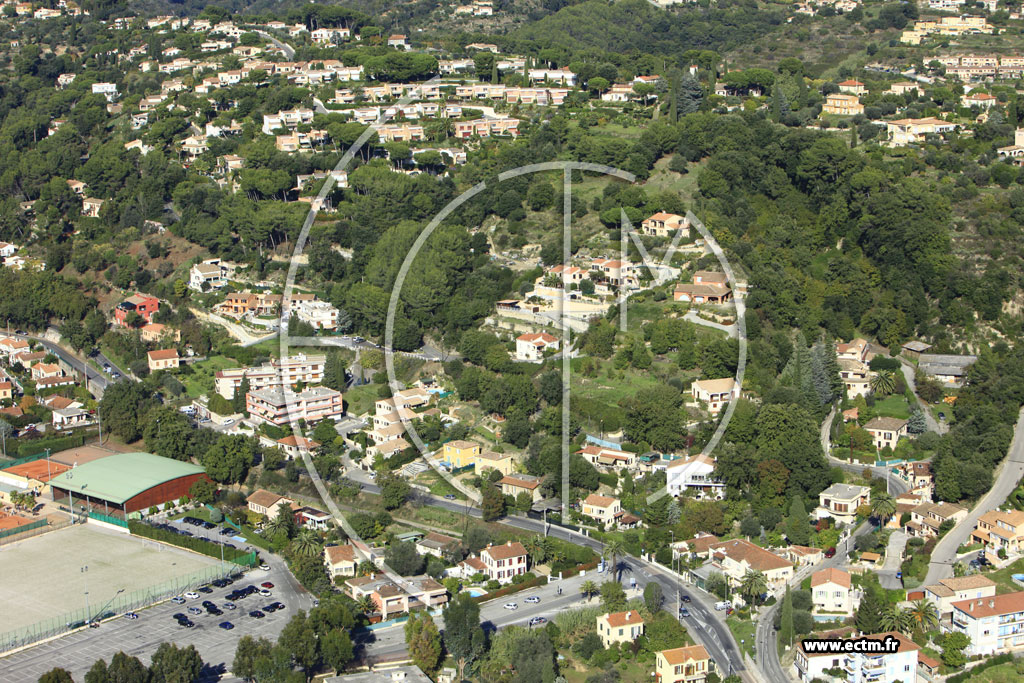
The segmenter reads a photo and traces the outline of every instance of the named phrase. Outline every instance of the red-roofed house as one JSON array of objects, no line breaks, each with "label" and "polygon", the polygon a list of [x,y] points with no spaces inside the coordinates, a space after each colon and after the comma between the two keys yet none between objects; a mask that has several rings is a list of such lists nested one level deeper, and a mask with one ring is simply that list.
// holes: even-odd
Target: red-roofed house
[{"label": "red-roofed house", "polygon": [[329,575],[333,579],[338,576],[354,576],[359,562],[355,547],[349,543],[344,545],[324,547],[324,563]]},{"label": "red-roofed house", "polygon": [[655,671],[657,683],[703,683],[714,669],[714,664],[705,648],[701,645],[683,647],[656,652],[656,666]]},{"label": "red-roofed house", "polygon": [[611,525],[614,521],[617,514],[621,512],[621,504],[618,498],[591,493],[587,498],[582,501],[582,514],[588,516],[605,525]]},{"label": "red-roofed house", "polygon": [[489,546],[480,552],[480,559],[485,567],[485,572],[489,578],[503,584],[511,582],[513,576],[526,573],[527,567],[527,553],[522,543],[510,541],[503,545]]},{"label": "red-roofed house", "polygon": [[840,92],[859,96],[865,94],[867,90],[864,84],[856,80],[849,79],[839,83],[838,85]]},{"label": "red-roofed house", "polygon": [[641,225],[643,234],[652,236],[663,237],[669,237],[674,236],[677,231],[684,230],[684,238],[689,236],[689,222],[686,217],[675,214],[663,212],[659,212],[642,221]]},{"label": "red-roofed house", "polygon": [[636,610],[612,613],[597,616],[597,632],[606,649],[617,643],[631,643],[637,638],[644,635],[644,620]]},{"label": "red-roofed house", "polygon": [[176,349],[163,349],[148,352],[148,365],[151,372],[162,370],[177,369],[180,364],[180,359]]},{"label": "red-roofed house", "polygon": [[592,464],[605,467],[620,468],[632,468],[636,465],[637,457],[635,453],[591,444],[587,444],[580,450],[576,452],[586,460]]},{"label": "red-roofed house", "polygon": [[711,563],[726,575],[733,587],[739,587],[745,574],[751,570],[760,571],[766,576],[769,591],[783,586],[794,574],[794,564],[744,539],[733,539],[710,546]]},{"label": "red-roofed house", "polygon": [[959,632],[964,634],[972,641],[966,650],[967,655],[985,655],[1006,652],[1019,649],[1024,643],[1024,590],[982,598],[974,598],[953,603],[951,621],[942,623],[942,630]]},{"label": "red-roofed house", "polygon": [[550,349],[557,351],[559,347],[559,340],[554,336],[545,332],[524,334],[516,338],[516,356],[517,360],[526,361],[541,361],[544,356],[544,352]]},{"label": "red-roofed house", "polygon": [[851,578],[849,573],[837,568],[828,568],[816,572],[811,575],[811,584],[813,607],[816,613],[834,614],[847,616],[851,616],[855,608],[854,601],[852,597]]}]

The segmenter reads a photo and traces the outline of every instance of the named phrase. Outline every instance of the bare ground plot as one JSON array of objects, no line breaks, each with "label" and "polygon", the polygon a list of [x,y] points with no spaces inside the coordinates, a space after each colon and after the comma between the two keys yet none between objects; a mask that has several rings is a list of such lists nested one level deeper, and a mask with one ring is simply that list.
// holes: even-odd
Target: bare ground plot
[{"label": "bare ground plot", "polygon": [[87,586],[90,611],[94,615],[122,590],[117,602],[158,585],[163,584],[216,567],[220,561],[143,539],[87,525],[75,525],[0,548],[0,603],[13,609],[5,609],[3,631],[14,631],[85,608]]}]

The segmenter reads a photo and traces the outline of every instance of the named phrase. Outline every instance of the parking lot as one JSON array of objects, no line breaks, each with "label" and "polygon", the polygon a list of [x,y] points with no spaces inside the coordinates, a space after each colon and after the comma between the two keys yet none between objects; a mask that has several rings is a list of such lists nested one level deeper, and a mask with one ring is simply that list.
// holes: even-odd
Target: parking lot
[{"label": "parking lot", "polygon": [[[18,683],[37,680],[42,674],[56,666],[66,668],[76,680],[80,680],[99,657],[108,660],[119,651],[135,656],[148,665],[151,657],[161,642],[174,642],[180,646],[195,645],[207,668],[207,679],[215,679],[219,673],[230,669],[237,641],[245,634],[275,640],[284,625],[298,609],[309,610],[312,605],[310,596],[301,589],[279,559],[269,558],[269,571],[257,569],[248,572],[233,585],[221,588],[180,605],[168,600],[137,612],[139,618],[135,620],[118,617],[104,622],[96,629],[81,629],[64,637],[17,652],[0,660],[0,681]],[[225,610],[221,617],[205,613],[190,617],[196,626],[189,628],[179,626],[173,615],[187,612],[188,607],[200,607],[203,600],[209,599],[219,606],[227,602],[226,595],[234,590],[251,584],[257,586],[268,581],[274,584],[270,598],[256,595],[238,600],[236,610]],[[248,616],[248,612],[273,602],[282,602],[286,607],[259,619]],[[233,630],[221,629],[218,624],[226,620],[233,623]]]}]

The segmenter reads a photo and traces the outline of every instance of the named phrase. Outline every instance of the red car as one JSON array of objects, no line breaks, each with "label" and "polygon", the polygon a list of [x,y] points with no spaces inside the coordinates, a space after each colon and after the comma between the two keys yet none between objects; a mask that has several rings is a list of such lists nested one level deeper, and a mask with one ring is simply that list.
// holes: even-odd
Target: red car
[{"label": "red car", "polygon": [[[274,588],[274,584],[273,583],[268,581],[261,584],[262,588],[270,589]],[[834,550],[833,548],[833,552],[834,554]]]},{"label": "red car", "polygon": [[836,548],[835,547],[831,547],[824,552],[824,557],[827,558],[831,558],[835,556],[836,552]]}]

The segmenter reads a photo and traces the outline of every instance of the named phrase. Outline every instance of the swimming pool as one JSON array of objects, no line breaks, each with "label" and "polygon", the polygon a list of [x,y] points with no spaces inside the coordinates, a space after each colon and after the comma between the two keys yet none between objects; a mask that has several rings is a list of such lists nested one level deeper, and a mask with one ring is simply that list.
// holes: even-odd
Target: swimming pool
[{"label": "swimming pool", "polygon": [[482,596],[486,594],[486,590],[479,588],[470,588],[466,591],[473,597],[478,597]]}]

